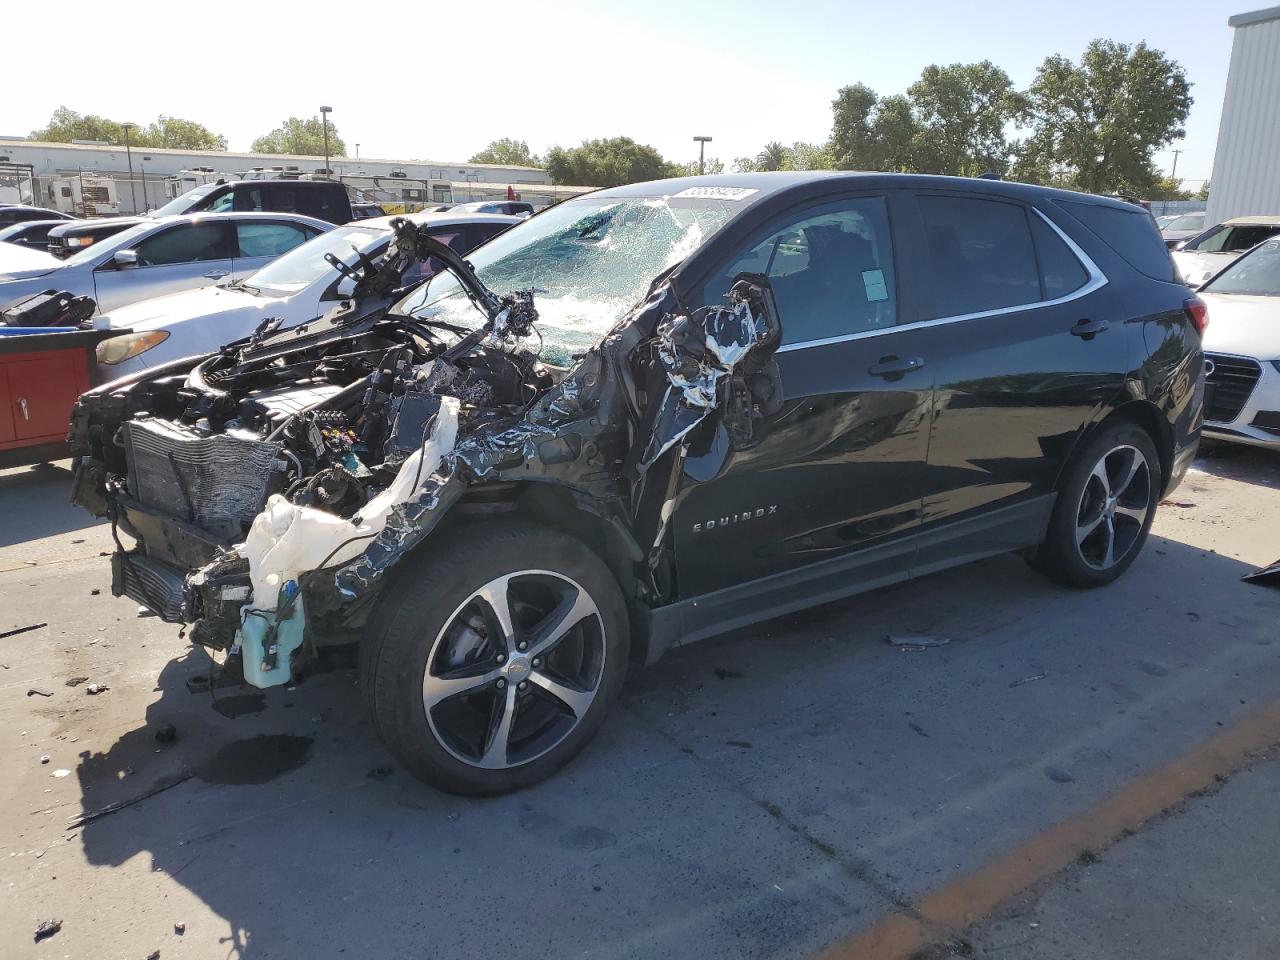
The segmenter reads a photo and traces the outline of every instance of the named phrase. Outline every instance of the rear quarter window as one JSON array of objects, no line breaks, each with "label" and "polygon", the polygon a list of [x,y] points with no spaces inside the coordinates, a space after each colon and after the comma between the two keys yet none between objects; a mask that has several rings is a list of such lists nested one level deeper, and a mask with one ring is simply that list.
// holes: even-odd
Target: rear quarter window
[{"label": "rear quarter window", "polygon": [[1126,210],[1108,205],[1070,201],[1055,201],[1059,207],[1082,223],[1135,269],[1153,279],[1168,282],[1177,282],[1176,272],[1167,247],[1150,215],[1141,210]]}]

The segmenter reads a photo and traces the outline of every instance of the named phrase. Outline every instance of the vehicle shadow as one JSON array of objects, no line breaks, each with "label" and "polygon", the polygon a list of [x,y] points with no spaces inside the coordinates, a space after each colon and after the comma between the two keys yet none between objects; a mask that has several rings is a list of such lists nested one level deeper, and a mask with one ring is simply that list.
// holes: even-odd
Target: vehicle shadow
[{"label": "vehicle shadow", "polygon": [[1239,444],[1215,442],[1210,449],[1203,449],[1193,466],[1211,475],[1280,489],[1280,451]]},{"label": "vehicle shadow", "polygon": [[83,529],[103,523],[69,502],[73,473],[69,461],[60,461],[55,464],[45,464],[0,471],[0,513],[5,517],[0,526],[0,547],[8,546],[67,532]]},{"label": "vehicle shadow", "polygon": [[[988,857],[1069,810],[1087,790],[1104,791],[1175,753],[1280,678],[1262,632],[1280,613],[1280,592],[1240,584],[1246,564],[1158,536],[1124,579],[1104,591],[1070,591],[1043,581],[1015,557],[1003,557],[756,626],[674,652],[632,682],[621,704],[587,753],[546,783],[514,795],[481,801],[447,796],[417,783],[391,759],[363,718],[352,673],[334,672],[264,696],[218,690],[221,713],[187,690],[187,678],[207,671],[205,655],[192,651],[163,667],[144,718],[102,752],[86,751],[78,766],[84,814],[168,786],[135,805],[84,824],[79,837],[89,864],[113,868],[144,852],[158,871],[196,895],[219,919],[216,956],[476,956],[478,935],[489,949],[550,958],[601,950],[609,956],[801,956],[874,921],[890,904],[857,874],[887,877],[908,897]],[[950,638],[948,645],[909,653],[884,642],[887,635],[906,633]],[[214,933],[190,923],[188,949],[214,950]],[[1069,767],[1074,793],[1044,768]],[[123,882],[121,872],[102,871],[94,886]],[[156,741],[170,723],[178,739]]]}]

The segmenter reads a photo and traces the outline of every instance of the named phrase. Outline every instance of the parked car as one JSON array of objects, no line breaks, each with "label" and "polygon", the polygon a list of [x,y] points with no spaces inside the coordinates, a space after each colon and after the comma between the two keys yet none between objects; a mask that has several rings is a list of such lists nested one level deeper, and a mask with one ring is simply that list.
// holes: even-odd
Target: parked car
[{"label": "parked car", "polygon": [[47,252],[60,259],[67,259],[83,251],[90,246],[133,227],[151,222],[149,217],[124,217],[94,218],[69,222],[51,229],[47,238]]},{"label": "parked car", "polygon": [[1280,449],[1280,238],[1272,238],[1241,256],[1201,287],[1199,294],[1209,306],[1213,322],[1205,336],[1206,386],[1204,435],[1215,439]]},{"label": "parked car", "polygon": [[[493,794],[542,780],[577,753],[598,729],[631,664],[652,663],[670,646],[1006,551],[1025,550],[1045,575],[1080,588],[1111,583],[1139,556],[1160,499],[1180,482],[1196,452],[1202,414],[1204,305],[1181,284],[1149,214],[1114,200],[1001,181],[905,175],[810,172],[698,177],[622,186],[567,201],[513,227],[464,260],[411,224],[399,229],[388,261],[434,255],[448,268],[384,311],[336,313],[298,329],[264,329],[211,355],[172,362],[85,393],[72,417],[77,501],[139,540],[113,557],[113,591],[146,605],[226,660],[228,676],[263,688],[287,683],[325,645],[359,643],[360,686],[378,732],[414,774],[452,792]],[[377,286],[381,271],[362,271],[359,283]]]},{"label": "parked car", "polygon": [[1220,223],[1185,242],[1171,254],[1183,279],[1194,289],[1221,270],[1241,254],[1267,239],[1280,233],[1280,215],[1274,216],[1250,216],[1234,218]]},{"label": "parked car", "polygon": [[500,201],[479,201],[456,204],[450,208],[452,212],[463,213],[467,212],[512,215],[526,217],[530,216],[535,212],[532,204],[524,201],[517,201],[504,200]]},{"label": "parked car", "polygon": [[329,229],[332,225],[312,218],[293,215],[244,213],[170,217],[146,221],[63,261],[55,261],[44,268],[0,275],[0,310],[43,290],[55,290],[93,297],[102,313],[135,301],[177,291],[245,277],[284,252]]},{"label": "parked car", "polygon": [[373,218],[378,218],[386,216],[386,212],[378,204],[370,202],[354,202],[351,204],[352,214],[352,220],[361,220]]},{"label": "parked car", "polygon": [[[357,268],[362,255],[376,261],[385,256],[392,239],[391,216],[344,225],[302,244],[241,281],[201,287],[133,303],[107,313],[99,325],[133,331],[104,344],[99,354],[105,380],[189,356],[208,353],[251,334],[266,319],[279,317],[286,328],[307,322],[353,295],[355,283],[325,258],[331,255]],[[406,218],[437,240],[464,256],[521,219],[481,214],[449,214],[410,214]],[[436,268],[427,261],[406,264],[399,284],[410,284],[432,274]]]},{"label": "parked car", "polygon": [[[319,180],[282,180],[270,181],[252,180],[208,183],[198,186],[145,216],[87,220],[53,230],[50,235],[49,251],[56,256],[69,257],[93,244],[133,226],[167,216],[205,212],[273,212],[299,214],[336,224],[345,223],[355,218],[345,187],[340,182]],[[379,208],[377,216],[384,215]]]},{"label": "parked car", "polygon": [[1175,249],[1180,246],[1182,242],[1198,235],[1204,231],[1205,213],[1201,211],[1173,216],[1163,223],[1157,222],[1167,246],[1171,249]]},{"label": "parked car", "polygon": [[60,219],[49,219],[20,222],[0,228],[0,243],[7,243],[47,253],[49,231],[56,227],[62,225],[67,221]]},{"label": "parked car", "polygon": [[201,184],[154,211],[153,216],[203,212],[283,212],[300,214],[337,224],[349,222],[353,217],[350,198],[345,185],[338,181],[277,179],[273,180],[246,180]]},{"label": "parked car", "polygon": [[41,275],[63,265],[61,261],[47,253],[34,248],[15,244],[0,244],[0,278],[15,279]]},{"label": "parked car", "polygon": [[0,205],[0,226],[39,220],[72,220],[76,219],[73,215],[46,208],[17,204]]}]

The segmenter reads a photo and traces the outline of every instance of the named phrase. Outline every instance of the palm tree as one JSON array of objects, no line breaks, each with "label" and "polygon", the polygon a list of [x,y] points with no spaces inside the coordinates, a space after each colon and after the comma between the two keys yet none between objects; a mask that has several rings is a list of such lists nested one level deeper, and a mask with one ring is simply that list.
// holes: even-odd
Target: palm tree
[{"label": "palm tree", "polygon": [[781,169],[787,158],[787,149],[782,143],[774,141],[766,144],[756,159],[757,169],[763,171],[775,171]]}]

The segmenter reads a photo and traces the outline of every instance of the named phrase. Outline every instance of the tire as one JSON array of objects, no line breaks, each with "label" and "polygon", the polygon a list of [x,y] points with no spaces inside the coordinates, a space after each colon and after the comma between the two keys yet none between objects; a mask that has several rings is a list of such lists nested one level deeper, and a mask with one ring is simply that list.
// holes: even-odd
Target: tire
[{"label": "tire", "polygon": [[576,755],[598,730],[624,682],[629,654],[629,623],[623,594],[605,563],[575,537],[529,522],[504,520],[454,526],[444,547],[408,558],[375,607],[360,653],[360,680],[369,713],[380,737],[413,774],[426,783],[452,793],[479,796],[515,791],[547,778]]},{"label": "tire", "polygon": [[1147,538],[1163,485],[1158,454],[1148,432],[1129,422],[1117,422],[1102,428],[1074,457],[1056,501],[1045,538],[1032,561],[1032,566],[1050,579],[1077,588],[1099,587],[1114,581],[1134,562]]}]

